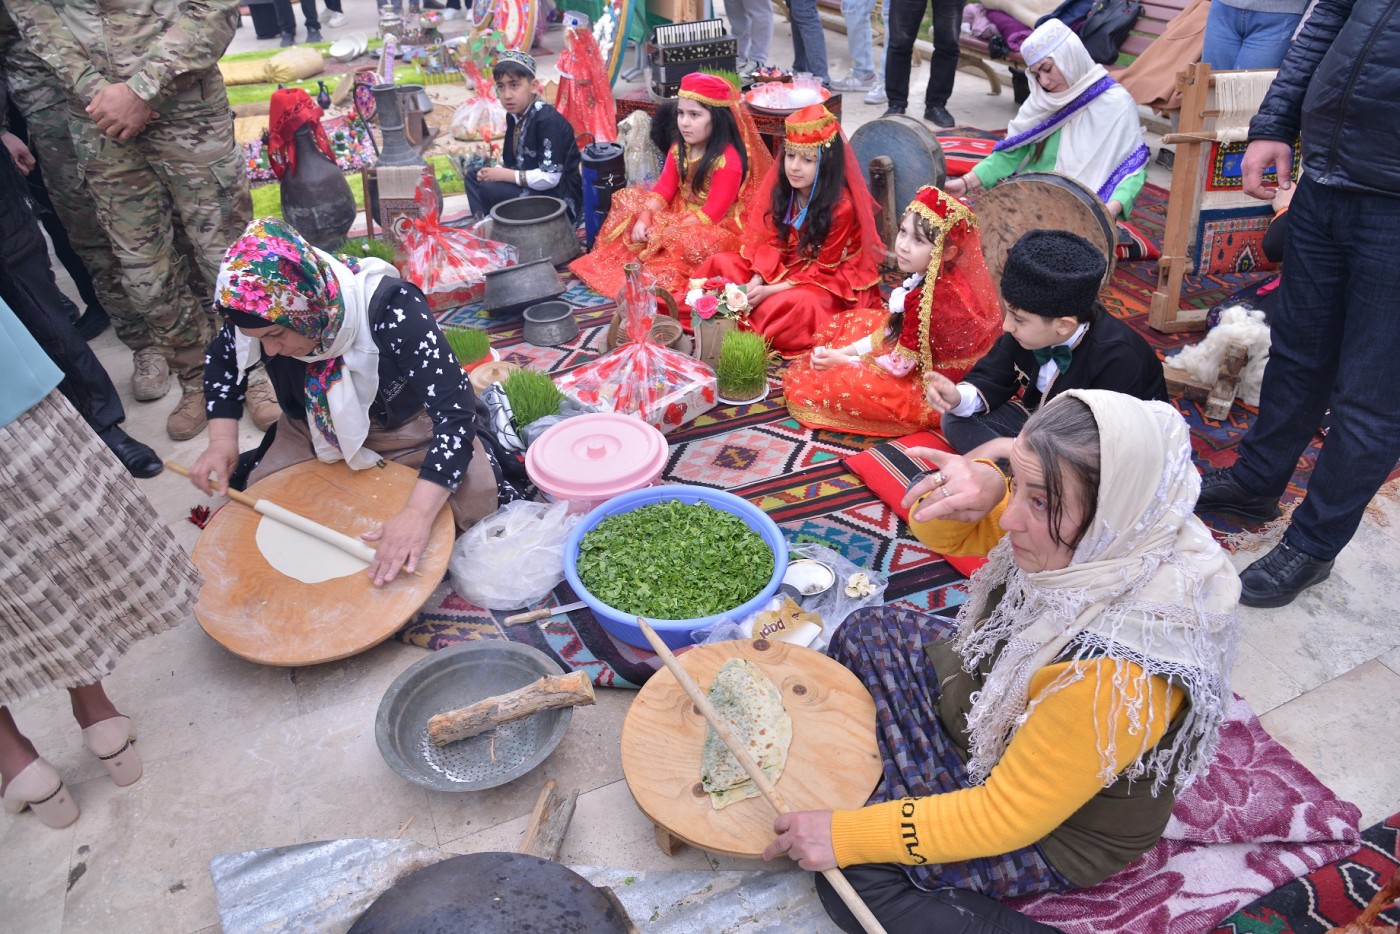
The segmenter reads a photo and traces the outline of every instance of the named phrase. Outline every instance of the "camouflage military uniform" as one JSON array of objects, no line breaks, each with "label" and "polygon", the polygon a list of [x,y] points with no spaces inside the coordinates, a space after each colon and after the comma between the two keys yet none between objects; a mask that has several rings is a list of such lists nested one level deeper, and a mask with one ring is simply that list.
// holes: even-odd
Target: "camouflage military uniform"
[{"label": "camouflage military uniform", "polygon": [[9,14],[0,5],[0,60],[4,61],[5,77],[12,99],[28,123],[29,146],[40,161],[54,211],[93,281],[93,286],[104,308],[109,312],[119,339],[134,352],[152,345],[149,329],[127,298],[121,286],[121,268],[106,233],[92,208],[92,198],[83,179],[69,129],[69,108],[62,85],[44,63],[27,51]]},{"label": "camouflage military uniform", "polygon": [[[207,297],[226,249],[251,219],[251,204],[241,151],[234,141],[231,110],[216,62],[232,39],[236,13],[234,0],[5,0],[29,48],[63,83],[69,110],[69,127],[83,178],[121,269],[121,282],[130,305],[145,322],[154,341],[187,392],[201,388],[204,350],[214,331]],[[121,81],[160,115],[125,143],[103,134],[83,110],[102,86]],[[200,267],[188,271],[177,247],[177,230],[182,227]]]}]

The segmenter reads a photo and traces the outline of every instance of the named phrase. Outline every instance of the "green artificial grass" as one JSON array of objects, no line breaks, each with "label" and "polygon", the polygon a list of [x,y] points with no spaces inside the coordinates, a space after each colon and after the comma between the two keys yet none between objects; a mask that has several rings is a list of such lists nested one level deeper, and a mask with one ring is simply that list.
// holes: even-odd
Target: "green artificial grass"
[{"label": "green artificial grass", "polygon": [[[282,216],[280,196],[280,185],[275,182],[252,188],[254,217]],[[437,155],[428,159],[433,166],[444,197],[465,192],[464,183],[454,170],[449,156]],[[347,176],[357,209],[362,211],[364,207],[363,198],[363,187],[356,176]]]}]

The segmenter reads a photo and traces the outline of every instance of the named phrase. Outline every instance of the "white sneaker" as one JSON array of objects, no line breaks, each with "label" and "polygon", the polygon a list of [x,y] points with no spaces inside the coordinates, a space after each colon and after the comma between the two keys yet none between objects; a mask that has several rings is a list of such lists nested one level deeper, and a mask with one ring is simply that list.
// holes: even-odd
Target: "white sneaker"
[{"label": "white sneaker", "polygon": [[863,99],[865,103],[871,105],[877,105],[887,103],[887,97],[884,84],[882,80],[877,80],[873,86]]},{"label": "white sneaker", "polygon": [[445,21],[455,20],[462,15],[462,11],[454,8],[447,8],[442,11],[442,19]]},{"label": "white sneaker", "polygon": [[831,82],[831,88],[836,91],[844,93],[865,92],[872,90],[876,80],[875,78],[861,79],[852,74],[845,77]]},{"label": "white sneaker", "polygon": [[330,28],[339,28],[347,25],[348,19],[343,12],[339,12],[329,11],[324,21],[324,25]]}]

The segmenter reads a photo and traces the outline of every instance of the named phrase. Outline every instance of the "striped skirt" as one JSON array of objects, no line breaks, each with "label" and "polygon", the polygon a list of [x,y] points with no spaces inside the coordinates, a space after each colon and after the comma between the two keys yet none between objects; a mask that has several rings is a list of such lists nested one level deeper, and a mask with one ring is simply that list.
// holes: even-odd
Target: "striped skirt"
[{"label": "striped skirt", "polygon": [[[839,629],[827,653],[856,674],[875,698],[877,741],[884,764],[884,773],[868,804],[956,791],[971,784],[956,744],[943,727],[937,712],[940,686],[923,644],[953,636],[953,621],[890,606],[855,611]],[[956,887],[1000,899],[1071,888],[1071,884],[1050,865],[1037,846],[1032,845],[1008,853],[953,863],[900,867],[920,889]]]},{"label": "striped skirt", "polygon": [[54,688],[78,687],[102,680],[131,645],[145,637],[173,627],[190,614],[202,582],[200,573],[121,464],[56,390],[28,412],[0,429],[0,705],[14,704]]}]

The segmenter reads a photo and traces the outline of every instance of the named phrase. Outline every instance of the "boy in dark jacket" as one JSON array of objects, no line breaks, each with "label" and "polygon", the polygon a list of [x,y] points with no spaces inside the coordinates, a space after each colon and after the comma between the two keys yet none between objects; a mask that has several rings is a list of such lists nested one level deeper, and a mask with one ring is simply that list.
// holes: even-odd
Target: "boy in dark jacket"
[{"label": "boy in dark jacket", "polygon": [[581,212],[582,185],[579,153],[573,128],[559,112],[540,97],[535,60],[523,52],[508,50],[501,53],[493,69],[496,93],[507,113],[507,128],[500,165],[478,169],[473,177],[464,179],[466,192],[474,214],[484,215],[504,201],[533,194],[554,196],[566,203],[571,221],[578,222]]},{"label": "boy in dark jacket", "polygon": [[1064,390],[1093,388],[1122,392],[1141,399],[1167,401],[1162,363],[1143,338],[1102,309],[1097,297],[1106,267],[1106,258],[1084,238],[1064,230],[1037,230],[1024,234],[1008,252],[1001,282],[1005,332],[958,385],[937,373],[926,375],[929,404],[943,413],[942,431],[949,444],[960,453],[998,459],[1009,457],[1011,442],[1034,410]]}]

